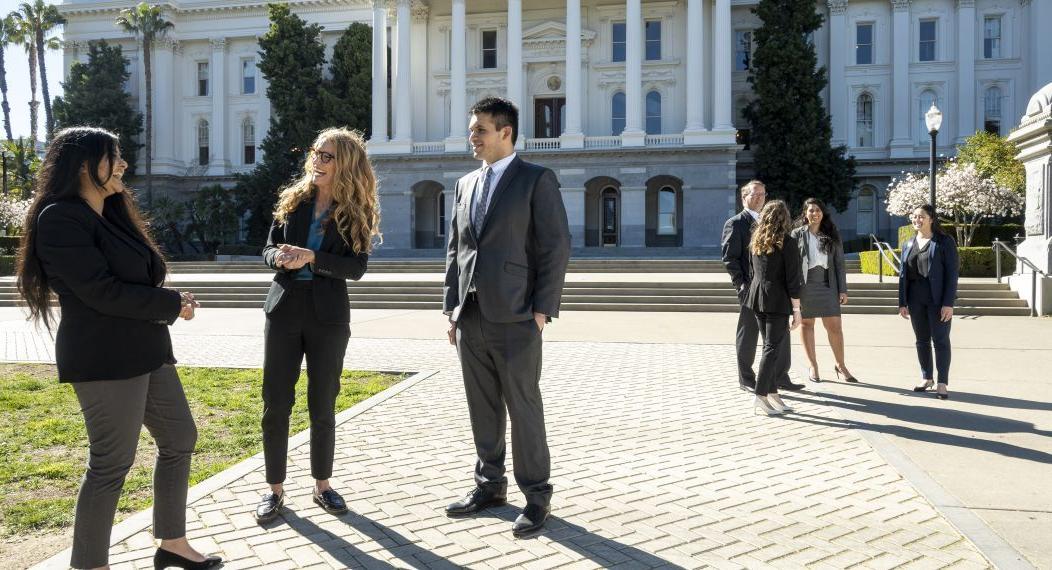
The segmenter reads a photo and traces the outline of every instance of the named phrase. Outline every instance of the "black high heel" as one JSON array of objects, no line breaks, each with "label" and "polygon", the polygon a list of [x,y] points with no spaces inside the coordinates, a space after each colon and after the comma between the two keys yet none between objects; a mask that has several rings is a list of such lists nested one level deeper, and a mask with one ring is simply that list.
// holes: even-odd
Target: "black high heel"
[{"label": "black high heel", "polygon": [[926,392],[934,386],[934,380],[928,380],[924,381],[924,384],[916,386],[913,389],[914,392]]},{"label": "black high heel", "polygon": [[209,556],[203,561],[199,562],[193,561],[172,552],[159,548],[155,551],[154,562],[154,566],[155,570],[162,570],[172,567],[180,568],[186,570],[205,570],[218,567],[222,564],[222,559],[217,556]]},{"label": "black high heel", "polygon": [[[849,375],[845,372],[843,372],[844,376],[845,376],[844,381],[851,383],[857,383],[860,381],[854,377]],[[834,367],[834,368],[838,381],[841,379],[842,372],[838,365]]]},{"label": "black high heel", "polygon": [[947,400],[949,397],[948,392],[946,393],[941,393],[937,391],[936,390],[936,395],[939,399],[943,400]]},{"label": "black high heel", "polygon": [[822,381],[820,377],[816,375],[817,376],[811,376],[812,370],[818,370],[815,368],[808,367],[808,379],[810,382],[819,383]]}]

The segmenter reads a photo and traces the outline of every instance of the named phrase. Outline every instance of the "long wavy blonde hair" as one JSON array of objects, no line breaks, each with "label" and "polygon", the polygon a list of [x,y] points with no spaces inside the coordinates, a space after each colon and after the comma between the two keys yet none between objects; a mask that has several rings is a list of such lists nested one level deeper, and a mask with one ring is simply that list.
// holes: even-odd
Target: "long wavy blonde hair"
[{"label": "long wavy blonde hair", "polygon": [[[382,243],[382,235],[379,230],[380,218],[376,178],[371,164],[366,154],[364,136],[360,132],[342,128],[328,128],[319,134],[312,145],[314,149],[320,148],[327,142],[332,143],[335,157],[328,169],[333,172],[332,194],[333,198],[333,211],[332,218],[342,239],[356,253],[371,253],[373,246],[373,235],[378,237],[377,243]],[[274,214],[276,220],[286,224],[289,215],[303,202],[314,195],[316,188],[313,183],[314,165],[312,154],[308,154],[303,175],[280,192]]]},{"label": "long wavy blonde hair", "polygon": [[791,219],[789,211],[785,203],[780,200],[774,200],[766,203],[759,215],[759,219],[752,235],[750,246],[751,252],[755,255],[769,254],[778,249],[782,248],[784,240],[791,228]]}]

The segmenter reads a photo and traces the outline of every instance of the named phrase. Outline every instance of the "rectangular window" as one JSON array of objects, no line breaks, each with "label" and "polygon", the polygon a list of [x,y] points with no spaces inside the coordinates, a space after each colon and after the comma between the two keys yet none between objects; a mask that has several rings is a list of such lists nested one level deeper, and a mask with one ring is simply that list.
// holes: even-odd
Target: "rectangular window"
[{"label": "rectangular window", "polygon": [[208,62],[197,62],[197,79],[198,83],[197,96],[208,96],[209,92],[209,66]]},{"label": "rectangular window", "polygon": [[662,60],[661,49],[661,21],[657,20],[645,21],[645,59],[651,61]]},{"label": "rectangular window", "polygon": [[246,145],[244,148],[244,165],[251,165],[255,163],[255,149],[254,145]]},{"label": "rectangular window", "polygon": [[626,61],[626,24],[623,22],[616,22],[612,24],[612,51],[611,62],[622,62]]},{"label": "rectangular window", "polygon": [[1001,30],[1002,18],[999,16],[989,16],[984,18],[984,59],[996,59],[1001,57]]},{"label": "rectangular window", "polygon": [[734,70],[739,71],[748,71],[751,67],[752,39],[750,30],[741,30],[735,32]]},{"label": "rectangular window", "polygon": [[207,166],[209,162],[209,148],[206,144],[206,146],[199,146],[198,164],[201,166]]},{"label": "rectangular window", "polygon": [[869,65],[873,63],[873,29],[874,27],[872,23],[861,23],[856,25],[856,65]]},{"label": "rectangular window", "polygon": [[482,69],[493,69],[497,68],[497,32],[494,30],[484,30],[482,33]]},{"label": "rectangular window", "polygon": [[936,20],[924,20],[920,22],[919,33],[919,61],[923,62],[936,61]]},{"label": "rectangular window", "polygon": [[446,204],[444,192],[439,192],[437,196],[437,213],[438,217],[437,222],[437,235],[443,238],[446,234]]},{"label": "rectangular window", "polygon": [[256,65],[254,59],[246,59],[242,61],[242,94],[254,94],[256,91]]}]

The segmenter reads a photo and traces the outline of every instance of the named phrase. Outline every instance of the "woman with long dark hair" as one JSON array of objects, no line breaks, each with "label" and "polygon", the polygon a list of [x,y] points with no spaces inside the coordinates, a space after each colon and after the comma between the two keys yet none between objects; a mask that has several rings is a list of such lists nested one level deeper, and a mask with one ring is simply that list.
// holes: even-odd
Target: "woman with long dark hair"
[{"label": "woman with long dark hair", "polygon": [[98,128],[76,127],[59,131],[49,145],[36,182],[20,248],[17,284],[33,320],[42,321],[49,330],[53,322],[51,292],[56,294],[61,311],[55,350],[59,381],[72,384],[83,414],[91,451],[76,504],[71,565],[75,568],[107,568],[111,528],[124,479],[134,460],[141,426],[147,426],[159,449],[154,472],[154,535],[162,541],[154,556],[155,567],[211,568],[220,564],[219,557],[205,557],[191,547],[185,537],[185,512],[191,456],[198,434],[176,370],[168,327],[179,318],[192,319],[196,305],[192,295],[163,287],[167,266],[139,213],[135,201],[121,181],[128,164],[121,157],[117,136]]},{"label": "woman with long dark hair", "polygon": [[379,236],[379,209],[376,179],[360,132],[333,127],[318,134],[306,161],[303,175],[280,193],[272,226],[263,254],[265,263],[276,272],[263,309],[266,314],[262,425],[267,482],[271,491],[263,495],[254,514],[261,524],[277,517],[284,502],[289,421],[302,362],[306,356],[308,383],[307,394],[310,423],[310,451],[311,473],[315,481],[312,500],[332,515],[348,512],[345,501],[330,485],[335,451],[335,406],[350,330],[350,310],[346,279],[359,280],[365,273],[374,238]]},{"label": "woman with long dark hair", "polygon": [[802,319],[801,338],[809,365],[808,380],[819,383],[820,377],[815,344],[815,320],[821,317],[836,363],[834,370],[838,380],[842,375],[847,382],[858,382],[848,370],[845,363],[844,341],[840,305],[848,302],[846,272],[842,241],[838,230],[823,203],[815,198],[808,198],[797,221],[798,227],[792,231],[802,262],[801,269],[804,280],[801,302]]},{"label": "woman with long dark hair", "polygon": [[800,292],[802,287],[801,264],[795,243],[790,236],[791,218],[785,203],[778,199],[766,204],[762,209],[750,242],[752,278],[745,303],[754,313],[764,342],[756,382],[754,408],[767,415],[778,415],[793,411],[780,398],[776,381],[778,376],[788,370],[790,364],[787,360],[788,351],[783,345],[789,342],[789,332],[800,325]]},{"label": "woman with long dark hair", "polygon": [[[902,248],[902,266],[899,277],[898,298],[900,316],[911,321],[915,336],[922,383],[914,387],[915,392],[929,391],[935,382],[935,371],[938,377],[936,394],[939,399],[948,399],[948,375],[951,358],[950,332],[959,276],[959,257],[955,240],[941,230],[932,205],[926,204],[916,208],[911,215],[911,222],[917,233]],[[932,349],[934,345],[935,365],[933,370]]]}]

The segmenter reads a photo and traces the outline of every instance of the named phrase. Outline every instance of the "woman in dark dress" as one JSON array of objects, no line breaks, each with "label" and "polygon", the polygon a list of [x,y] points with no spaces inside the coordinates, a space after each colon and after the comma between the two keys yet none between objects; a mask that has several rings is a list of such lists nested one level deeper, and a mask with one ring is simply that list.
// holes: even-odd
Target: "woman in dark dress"
[{"label": "woman in dark dress", "polygon": [[[959,260],[956,241],[941,230],[931,205],[926,204],[915,209],[910,219],[917,234],[903,247],[898,292],[899,315],[911,321],[915,336],[922,383],[914,387],[914,391],[923,392],[932,388],[937,373],[936,395],[941,399],[948,399],[949,369],[951,358],[950,332],[959,276]],[[933,369],[932,349],[934,345],[935,356]]]},{"label": "woman in dark dress", "polygon": [[90,447],[88,463],[76,503],[71,564],[74,568],[108,568],[110,533],[124,479],[134,461],[140,430],[145,425],[156,441],[158,452],[154,473],[153,532],[162,541],[154,556],[155,569],[171,567],[203,569],[219,566],[220,558],[202,556],[187,543],[185,510],[191,457],[198,434],[176,370],[168,327],[181,317],[190,320],[197,305],[192,295],[163,287],[167,266],[121,179],[128,165],[121,157],[117,136],[103,129],[76,127],[59,131],[50,143],[37,179],[21,245],[17,282],[31,317],[51,328],[51,292],[57,295],[61,313],[54,349],[60,382],[71,382],[83,414]]}]

